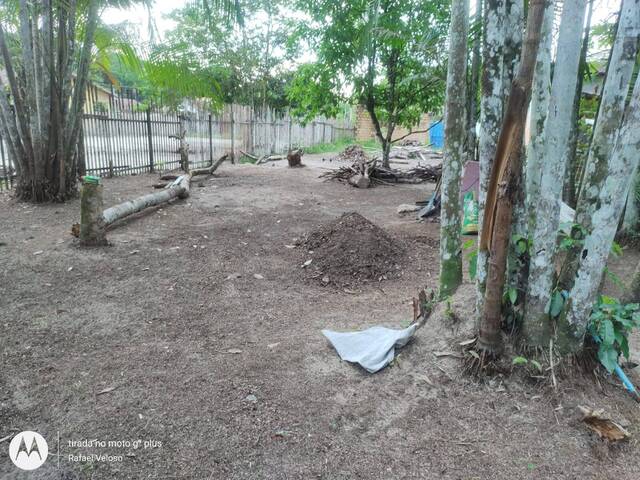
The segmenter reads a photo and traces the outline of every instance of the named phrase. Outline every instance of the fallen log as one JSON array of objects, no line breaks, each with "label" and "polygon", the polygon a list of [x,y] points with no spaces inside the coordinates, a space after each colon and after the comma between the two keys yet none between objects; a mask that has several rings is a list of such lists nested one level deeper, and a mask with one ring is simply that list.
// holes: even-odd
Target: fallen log
[{"label": "fallen log", "polygon": [[119,204],[102,211],[103,202],[102,197],[103,190],[99,177],[84,177],[81,192],[81,221],[79,229],[72,229],[72,231],[79,230],[80,244],[88,246],[103,245],[107,243],[105,231],[108,227],[118,221],[151,207],[165,203],[176,198],[183,199],[189,197],[192,177],[199,175],[210,175],[229,157],[225,154],[209,167],[197,169],[179,176],[162,190],[158,192],[148,194]]},{"label": "fallen log", "polygon": [[254,161],[258,161],[258,157],[248,153],[242,150],[239,150],[241,154],[254,160]]},{"label": "fallen log", "polygon": [[190,173],[182,176],[175,180],[171,185],[159,192],[148,194],[106,209],[102,214],[103,222],[105,228],[112,224],[129,216],[151,207],[167,202],[175,198],[187,198],[189,194],[192,174]]}]

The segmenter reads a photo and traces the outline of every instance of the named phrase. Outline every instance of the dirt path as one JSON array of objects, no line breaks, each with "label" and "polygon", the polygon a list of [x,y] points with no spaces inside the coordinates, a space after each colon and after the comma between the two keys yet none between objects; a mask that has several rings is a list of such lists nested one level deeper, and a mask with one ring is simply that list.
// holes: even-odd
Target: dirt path
[{"label": "dirt path", "polygon": [[[379,324],[397,327],[411,317],[411,298],[419,286],[434,286],[437,270],[438,224],[421,223],[396,215],[396,205],[424,199],[433,186],[378,187],[364,191],[316,179],[321,170],[224,165],[219,176],[197,184],[190,199],[135,218],[110,233],[111,247],[83,251],[73,244],[67,230],[77,218],[78,202],[34,207],[0,197],[0,316],[2,367],[0,374],[0,437],[29,428],[43,434],[55,454],[60,436],[60,471],[54,455],[34,474],[19,474],[6,455],[7,442],[0,444],[0,478],[322,479],[443,478],[458,479],[635,478],[639,458],[636,441],[609,449],[591,436],[579,422],[576,404],[607,407],[638,437],[638,407],[616,386],[604,385],[606,398],[590,380],[566,380],[559,392],[501,377],[482,385],[461,374],[456,361],[436,358],[432,351],[447,349],[439,340],[442,324],[428,324],[391,367],[373,376],[339,360],[320,333],[321,328],[354,329]],[[285,247],[318,225],[354,209],[410,246],[408,265],[399,277],[349,293],[306,280],[299,267],[307,253]],[[105,181],[107,205],[148,191],[156,176],[135,176]],[[75,447],[68,442],[85,440],[157,442],[145,446]],[[68,455],[113,454],[114,461],[71,461]],[[467,317],[472,297],[458,301],[452,308]]]}]

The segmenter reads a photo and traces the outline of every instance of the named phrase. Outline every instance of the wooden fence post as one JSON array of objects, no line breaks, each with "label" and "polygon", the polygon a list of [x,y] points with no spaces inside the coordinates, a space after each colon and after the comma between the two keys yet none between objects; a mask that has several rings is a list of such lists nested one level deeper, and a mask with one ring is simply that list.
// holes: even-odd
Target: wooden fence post
[{"label": "wooden fence post", "polygon": [[179,139],[180,161],[181,167],[185,172],[189,172],[189,158],[188,145],[186,141],[186,128],[184,122],[184,117],[183,113],[178,115],[179,131]]},{"label": "wooden fence post", "polygon": [[292,119],[291,114],[289,109],[288,116],[288,151],[292,150]]},{"label": "wooden fence post", "polygon": [[231,135],[231,163],[235,165],[235,121],[234,110],[234,106],[233,102],[230,106]]},{"label": "wooden fence post", "polygon": [[81,245],[88,246],[97,246],[107,244],[105,232],[103,214],[103,188],[98,177],[84,176],[80,191],[81,199],[81,215],[80,232],[79,236]]},{"label": "wooden fence post", "polygon": [[213,152],[212,131],[212,116],[210,112],[208,115],[208,124],[209,156],[209,164],[213,166]]},{"label": "wooden fence post", "polygon": [[2,165],[5,184],[7,189],[11,188],[10,187],[9,180],[10,182],[11,174],[10,172],[7,168],[6,164],[4,146],[2,136],[0,136],[0,156],[2,161]]},{"label": "wooden fence post", "polygon": [[153,144],[152,137],[152,127],[151,120],[150,107],[148,107],[146,111],[147,136],[148,138],[149,162],[150,172],[153,173],[155,169],[154,160]]}]

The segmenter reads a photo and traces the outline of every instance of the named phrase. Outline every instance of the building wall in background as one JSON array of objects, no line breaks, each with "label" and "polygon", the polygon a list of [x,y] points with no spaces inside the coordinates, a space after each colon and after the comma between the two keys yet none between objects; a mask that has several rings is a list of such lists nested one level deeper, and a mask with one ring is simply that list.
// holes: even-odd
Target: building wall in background
[{"label": "building wall in background", "polygon": [[[369,114],[364,107],[359,105],[356,109],[355,128],[355,132],[356,140],[361,141],[371,140],[376,138],[375,129],[373,123]],[[425,113],[422,116],[420,123],[412,128],[413,131],[417,131],[426,130],[430,125],[430,115]],[[429,132],[425,133],[414,133],[405,138],[409,140],[415,140],[425,144],[429,144]],[[396,139],[409,133],[409,129],[402,127],[396,127],[394,132],[393,139]]]}]

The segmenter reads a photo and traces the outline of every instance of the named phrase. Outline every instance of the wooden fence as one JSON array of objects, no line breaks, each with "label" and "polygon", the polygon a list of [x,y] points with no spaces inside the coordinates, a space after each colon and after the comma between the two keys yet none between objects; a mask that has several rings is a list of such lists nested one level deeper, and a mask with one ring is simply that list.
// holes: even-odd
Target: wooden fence
[{"label": "wooden fence", "polygon": [[[188,145],[190,165],[195,168],[205,166],[226,153],[234,152],[236,158],[244,151],[258,156],[273,153],[283,153],[293,147],[307,147],[353,137],[354,129],[350,119],[339,120],[320,117],[304,125],[288,115],[279,115],[271,110],[257,111],[248,106],[226,105],[218,115],[195,109],[184,111],[180,115],[164,110],[137,111],[136,105],[129,103],[126,108],[119,108],[117,101],[105,108],[101,102],[89,103],[91,112],[83,116],[83,136],[80,153],[84,156],[87,175],[112,176],[145,172],[171,170],[180,167],[180,131],[186,132],[184,139]],[[15,171],[4,144],[0,138],[0,189],[11,188],[15,177]]]}]

